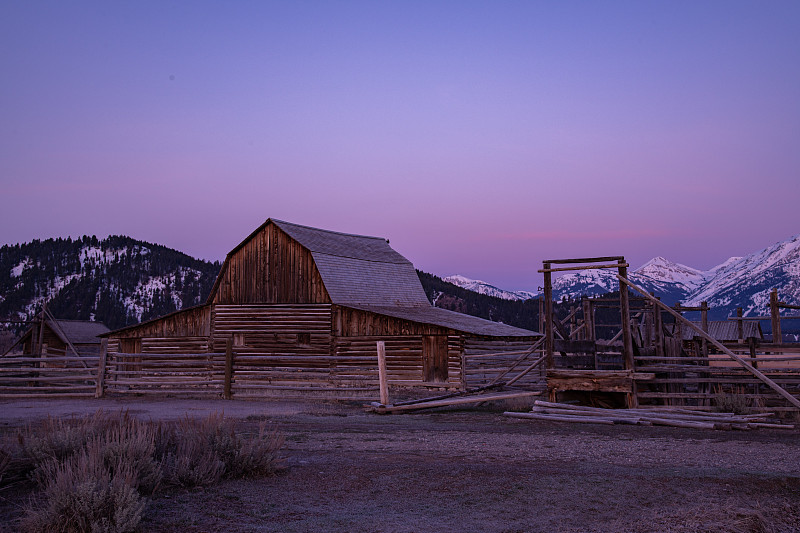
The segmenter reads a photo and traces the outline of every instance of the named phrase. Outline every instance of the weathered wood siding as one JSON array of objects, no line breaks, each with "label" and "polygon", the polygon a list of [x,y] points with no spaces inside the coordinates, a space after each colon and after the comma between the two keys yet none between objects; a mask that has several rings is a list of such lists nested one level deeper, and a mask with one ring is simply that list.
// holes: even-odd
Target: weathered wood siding
[{"label": "weathered wood siding", "polygon": [[209,351],[208,337],[150,337],[141,339],[141,353],[150,354],[195,354]]},{"label": "weathered wood siding", "polygon": [[386,336],[415,335],[455,335],[459,333],[441,326],[410,321],[341,306],[333,306],[334,334],[339,337]]},{"label": "weathered wood siding", "polygon": [[[490,384],[495,378],[510,367],[520,356],[513,353],[530,349],[536,339],[494,339],[470,336],[464,339],[465,380],[467,388],[474,388]],[[544,364],[540,368],[534,369],[514,384],[519,386],[534,390],[546,388],[546,380],[544,374]],[[504,379],[511,379],[528,366],[539,357],[539,352],[535,352],[506,375]],[[504,352],[512,352],[513,355],[490,355]]]},{"label": "weathered wood siding", "polygon": [[246,304],[289,303],[310,304],[331,303],[310,252],[273,224],[271,223],[252,236],[226,259],[212,298],[213,304]]},{"label": "weathered wood siding", "polygon": [[331,305],[285,305],[215,305],[213,320],[213,341],[214,349],[224,350],[226,340],[232,338],[234,342],[234,350],[239,354],[262,355],[331,355]]},{"label": "weathered wood siding", "polygon": [[160,337],[176,338],[181,337],[208,337],[210,333],[211,306],[205,306],[195,307],[176,312],[143,324],[115,332],[109,339],[129,338]]},{"label": "weathered wood siding", "polygon": [[427,381],[424,374],[423,353],[423,335],[391,336],[379,336],[341,337],[335,339],[335,354],[337,358],[362,357],[375,362],[370,374],[377,384],[377,341],[384,341],[386,349],[387,377],[389,385],[400,386],[416,386],[423,385],[448,388],[461,388],[463,384],[461,365],[462,343],[461,337],[457,335],[446,336],[447,356],[447,380],[442,382]]}]

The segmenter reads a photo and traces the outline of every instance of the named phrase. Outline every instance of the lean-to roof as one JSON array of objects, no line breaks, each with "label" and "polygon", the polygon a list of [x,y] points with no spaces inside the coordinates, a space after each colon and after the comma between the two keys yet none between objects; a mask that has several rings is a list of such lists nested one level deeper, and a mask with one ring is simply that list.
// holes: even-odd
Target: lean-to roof
[{"label": "lean-to roof", "polygon": [[503,337],[529,337],[540,336],[539,333],[492,321],[436,307],[429,304],[425,307],[366,306],[348,306],[354,308],[396,318],[420,323],[431,324],[448,328],[461,332],[480,336]]}]

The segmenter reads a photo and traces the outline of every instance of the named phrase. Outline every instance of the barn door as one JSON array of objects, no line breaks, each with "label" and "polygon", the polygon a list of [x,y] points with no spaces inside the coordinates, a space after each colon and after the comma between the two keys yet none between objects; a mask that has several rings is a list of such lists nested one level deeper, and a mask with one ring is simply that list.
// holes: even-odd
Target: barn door
[{"label": "barn door", "polygon": [[446,336],[439,336],[423,335],[422,340],[423,380],[426,382],[446,382],[448,378],[448,344]]}]

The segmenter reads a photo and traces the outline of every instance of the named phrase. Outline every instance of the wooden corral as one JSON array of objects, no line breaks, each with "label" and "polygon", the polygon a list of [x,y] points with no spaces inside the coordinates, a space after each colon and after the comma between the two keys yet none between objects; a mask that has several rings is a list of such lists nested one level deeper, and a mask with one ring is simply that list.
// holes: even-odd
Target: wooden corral
[{"label": "wooden corral", "polygon": [[[206,304],[109,333],[103,392],[208,392],[216,395],[228,387],[232,397],[290,396],[376,399],[378,390],[377,342],[384,342],[388,383],[395,387],[420,387],[444,390],[463,390],[487,385],[523,350],[529,349],[540,335],[533,332],[433,307],[426,297],[413,265],[381,238],[338,233],[269,219],[228,254]],[[516,386],[543,387],[542,373],[528,372]]]},{"label": "wooden corral", "polygon": [[[556,319],[546,298],[543,304],[543,327],[546,340],[547,384],[551,400],[564,396],[602,404],[624,404],[631,408],[641,404],[656,407],[680,407],[703,410],[714,409],[719,403],[735,401],[742,410],[796,410],[800,404],[800,344],[780,342],[780,321],[799,317],[779,315],[781,309],[798,308],[779,301],[775,290],[771,299],[771,314],[765,317],[743,317],[741,310],[727,321],[709,321],[707,303],[692,308],[678,305],[671,309],[629,281],[625,271],[627,266],[621,257],[544,261],[545,294],[552,294],[551,272],[584,268],[615,268],[622,287],[617,308],[620,314],[619,332],[612,339],[600,340],[596,336],[595,309],[616,303],[608,298],[586,298],[563,320]],[[757,320],[770,320],[778,343],[764,338]],[[693,322],[681,316],[686,311],[700,311],[702,320]],[[576,264],[581,266],[553,267],[553,265]],[[628,293],[635,290],[637,298]]]}]

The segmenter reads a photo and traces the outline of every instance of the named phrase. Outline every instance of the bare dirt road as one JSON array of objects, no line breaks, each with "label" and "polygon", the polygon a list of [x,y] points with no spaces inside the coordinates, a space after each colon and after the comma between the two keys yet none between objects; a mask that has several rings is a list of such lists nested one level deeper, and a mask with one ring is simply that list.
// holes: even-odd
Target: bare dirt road
[{"label": "bare dirt road", "polygon": [[[286,435],[284,472],[258,481],[228,481],[210,488],[162,493],[150,503],[143,526],[144,531],[267,531],[416,532],[485,531],[508,532],[686,532],[693,531],[752,532],[800,532],[800,432],[780,430],[733,432],[652,427],[575,425],[504,418],[497,410],[447,410],[423,414],[375,415],[356,405],[329,403],[174,400],[107,400],[74,402],[0,402],[0,430],[7,432],[27,420],[48,415],[67,416],[125,407],[138,416],[156,419],[201,416],[218,409],[239,420],[242,430],[251,431],[266,419]],[[19,497],[1,492],[0,511],[9,520],[18,514]]]}]

